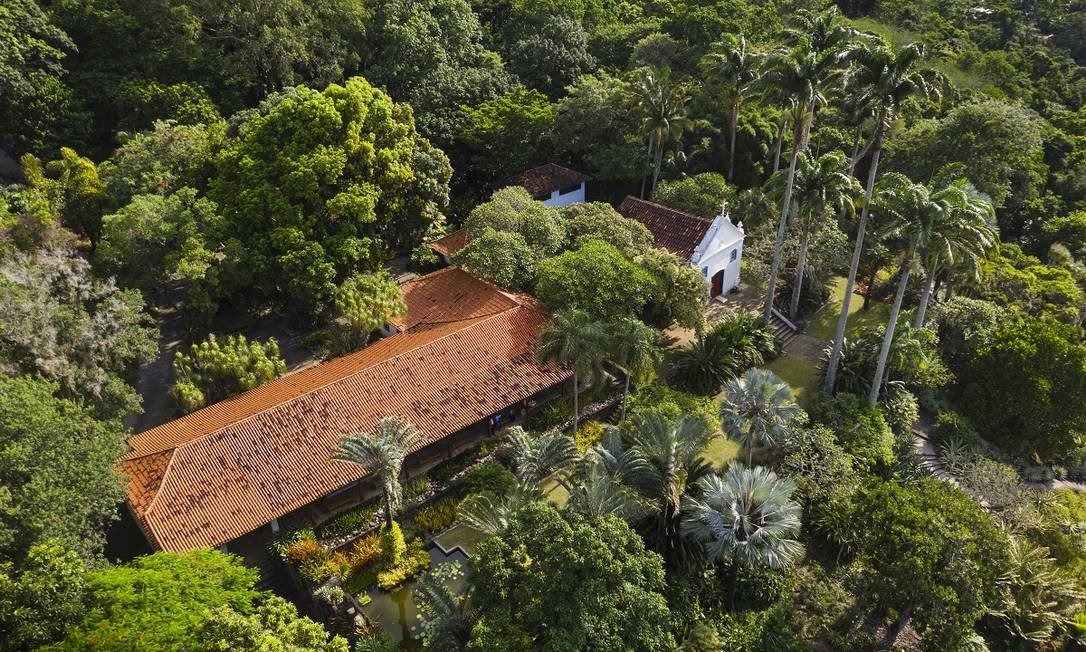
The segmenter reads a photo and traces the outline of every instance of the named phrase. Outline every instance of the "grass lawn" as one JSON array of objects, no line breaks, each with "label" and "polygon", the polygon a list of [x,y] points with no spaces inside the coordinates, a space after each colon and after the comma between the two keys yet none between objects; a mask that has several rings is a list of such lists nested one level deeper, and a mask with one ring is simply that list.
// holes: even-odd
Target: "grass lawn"
[{"label": "grass lawn", "polygon": [[727,463],[739,456],[740,452],[740,445],[733,440],[721,434],[714,436],[704,451],[702,456],[718,470],[723,470]]},{"label": "grass lawn", "polygon": [[551,504],[560,509],[564,508],[568,500],[569,494],[566,488],[553,479],[549,479],[543,483],[542,487],[546,501]]},{"label": "grass lawn", "polygon": [[460,523],[435,539],[441,546],[447,550],[455,546],[459,546],[463,549],[465,553],[472,556],[475,546],[488,538],[485,534],[478,532]]},{"label": "grass lawn", "polygon": [[820,391],[819,385],[821,378],[817,367],[801,359],[789,356],[781,356],[768,365],[766,367],[792,386],[796,401],[806,410],[810,410]]},{"label": "grass lawn", "polygon": [[[825,341],[831,341],[835,333],[846,282],[845,277],[838,277],[836,281],[829,300],[825,306],[812,320],[806,332],[810,336]],[[887,320],[889,312],[889,306],[881,302],[872,302],[869,309],[865,311],[861,310],[864,298],[855,294],[849,304],[849,317],[845,335],[850,337],[860,330],[865,328],[882,324]]]}]

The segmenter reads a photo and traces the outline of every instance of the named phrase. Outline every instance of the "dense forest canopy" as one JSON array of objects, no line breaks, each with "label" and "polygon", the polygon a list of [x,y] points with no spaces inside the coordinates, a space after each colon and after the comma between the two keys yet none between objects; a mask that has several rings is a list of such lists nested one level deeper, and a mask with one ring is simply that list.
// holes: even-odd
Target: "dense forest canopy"
[{"label": "dense forest canopy", "polygon": [[[113,466],[139,413],[163,395],[187,413],[282,376],[290,347],[314,359],[357,350],[408,309],[395,275],[440,267],[430,243],[462,227],[472,240],[451,261],[507,291],[534,294],[556,317],[542,336],[542,364],[566,365],[592,399],[607,369],[627,378],[615,427],[580,422],[575,388],[572,435],[517,433],[486,461],[502,492],[480,477],[457,517],[486,531],[469,593],[447,597],[431,576],[422,629],[430,649],[598,649],[875,650],[894,644],[925,650],[1054,649],[1086,643],[1086,504],[1077,493],[1037,490],[1041,482],[1086,477],[1086,3],[1072,0],[5,0],[0,5],[0,650],[140,648],[346,650],[348,644],[258,588],[256,572],[217,552],[161,553],[125,563],[105,559],[104,545],[126,483]],[[763,371],[781,352],[771,328],[755,314],[705,322],[706,278],[684,259],[652,247],[652,233],[613,207],[631,194],[710,220],[723,210],[744,229],[742,279],[766,297],[764,316],[786,316],[828,349],[799,366]],[[585,204],[547,207],[505,180],[547,162],[592,175]],[[388,526],[364,554],[427,562],[417,524]],[[272,322],[300,332],[299,343],[245,336]],[[731,437],[736,459],[713,467],[701,454]],[[562,511],[538,503],[545,481],[569,491]],[[394,445],[381,459],[388,486],[400,491]],[[566,402],[555,401],[538,431],[567,422]],[[958,485],[932,480],[924,469],[936,457]],[[360,650],[380,650],[384,640],[350,631]],[[922,427],[932,452],[918,458],[913,426]],[[319,574],[345,561],[318,548]],[[179,381],[155,391],[142,381],[157,373]],[[686,332],[664,352],[658,330]],[[721,525],[730,515],[759,536]],[[847,301],[864,304],[853,329]]]}]

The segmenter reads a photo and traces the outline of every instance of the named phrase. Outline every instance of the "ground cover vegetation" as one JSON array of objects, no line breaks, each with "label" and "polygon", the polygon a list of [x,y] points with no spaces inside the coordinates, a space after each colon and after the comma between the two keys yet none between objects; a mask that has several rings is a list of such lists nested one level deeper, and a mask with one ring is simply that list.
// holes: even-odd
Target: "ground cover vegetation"
[{"label": "ground cover vegetation", "polygon": [[[191,411],[273,379],[286,369],[277,341],[238,331],[281,314],[320,356],[356,350],[406,307],[386,268],[391,258],[436,265],[425,243],[463,226],[473,238],[455,261],[507,290],[533,293],[557,314],[543,341],[541,363],[573,366],[579,391],[532,416],[541,427],[512,431],[497,450],[472,452],[403,482],[400,470],[414,427],[398,419],[344,443],[337,455],[377,469],[382,496],[283,542],[281,553],[332,604],[350,592],[417,581],[423,639],[431,649],[839,649],[1010,650],[1085,644],[1086,504],[1053,480],[1086,480],[1086,10],[1074,3],[859,0],[679,0],[674,2],[245,0],[232,4],[178,0],[9,1],[0,12],[0,649],[347,649],[348,643],[256,587],[256,573],[220,552],[161,553],[124,562],[107,559],[103,549],[126,485],[113,466],[141,404],[138,373],[158,356],[159,331],[182,337],[173,396],[180,411]],[[723,208],[746,228],[743,279],[766,290],[765,312],[817,324],[829,346],[820,368],[779,352],[765,321],[742,315],[703,325],[704,280],[611,206],[630,193],[709,218]],[[516,189],[493,190],[507,175],[553,161],[592,174],[587,204],[548,209]],[[451,594],[423,546],[453,523],[480,532],[465,593]],[[606,423],[577,421],[590,392],[623,396]],[[933,479],[914,453],[919,428],[957,485]],[[662,355],[655,327],[693,330],[691,343]],[[804,380],[803,410],[770,365]],[[735,442],[737,459],[705,459],[724,438]],[[542,501],[540,485],[562,489],[561,506]],[[571,435],[548,430],[571,421]]]}]

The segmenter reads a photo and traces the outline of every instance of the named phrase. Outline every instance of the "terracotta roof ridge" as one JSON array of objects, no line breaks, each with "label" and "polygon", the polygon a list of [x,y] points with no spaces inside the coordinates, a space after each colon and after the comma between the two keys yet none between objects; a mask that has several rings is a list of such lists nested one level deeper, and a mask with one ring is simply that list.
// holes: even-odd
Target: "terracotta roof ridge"
[{"label": "terracotta roof ridge", "polygon": [[632,201],[650,205],[650,206],[662,209],[666,211],[676,213],[711,225],[713,220],[691,213],[684,211],[656,202],[636,197],[631,195],[627,195],[623,202],[628,201]]},{"label": "terracotta roof ridge", "polygon": [[[155,491],[149,502],[145,505],[141,511],[142,513],[138,514],[141,518],[151,511],[162,492],[162,488],[169,477],[170,469],[177,455],[171,452],[169,460],[162,472],[161,478]],[[165,451],[160,451],[154,454],[160,454]],[[151,529],[148,522],[148,531]],[[176,447],[172,450],[176,451]]]}]

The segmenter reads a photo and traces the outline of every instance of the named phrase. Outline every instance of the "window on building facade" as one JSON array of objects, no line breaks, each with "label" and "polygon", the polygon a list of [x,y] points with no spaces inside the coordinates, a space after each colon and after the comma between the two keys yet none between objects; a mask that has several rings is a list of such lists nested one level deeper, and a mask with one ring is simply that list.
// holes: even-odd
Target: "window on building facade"
[{"label": "window on building facade", "polygon": [[737,260],[737,256],[738,252],[736,248],[731,251],[730,257],[730,261],[728,262],[734,262]]}]

